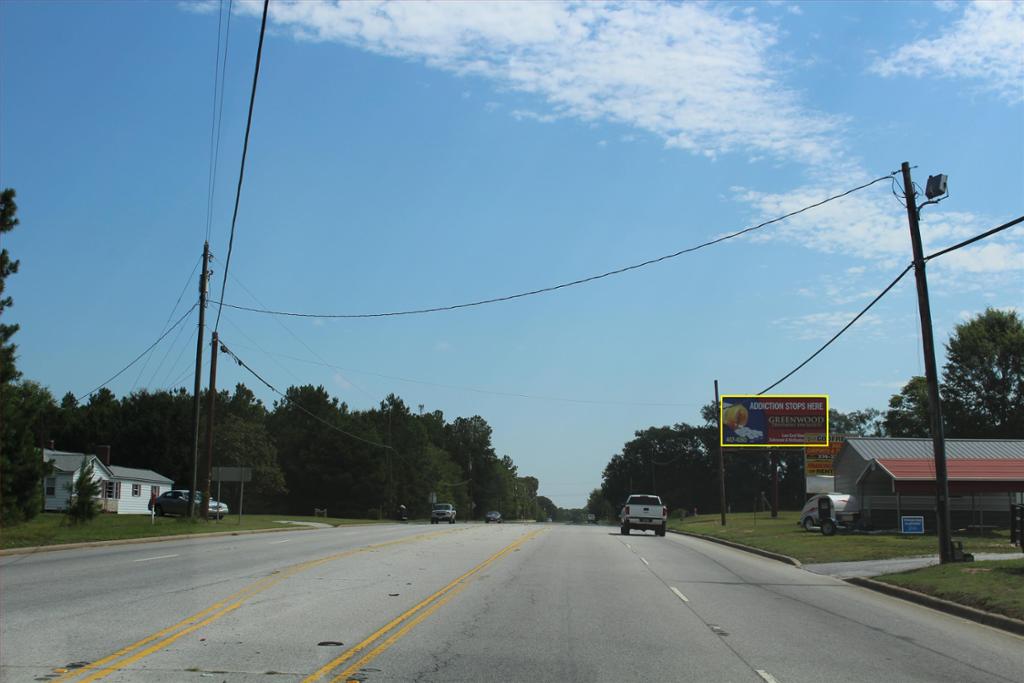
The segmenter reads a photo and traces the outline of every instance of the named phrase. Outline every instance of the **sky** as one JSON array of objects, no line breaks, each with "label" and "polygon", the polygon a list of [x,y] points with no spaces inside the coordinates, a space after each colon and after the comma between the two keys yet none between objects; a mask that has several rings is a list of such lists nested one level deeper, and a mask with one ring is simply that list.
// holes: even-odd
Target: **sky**
[{"label": "sky", "polygon": [[[949,198],[922,210],[921,231],[928,253],[1024,214],[1024,2],[812,3],[291,3],[271,2],[230,272],[223,300],[230,304],[316,314],[372,313],[452,305],[552,286],[660,257],[798,209],[911,165],[918,186],[939,172],[949,177]],[[422,315],[361,319],[283,318],[224,308],[221,340],[275,386],[318,383],[356,409],[372,407],[392,391],[413,408],[487,419],[498,455],[508,454],[560,507],[579,507],[600,483],[603,466],[639,429],[685,422],[696,425],[718,379],[722,393],[756,393],[786,374],[865,306],[912,260],[906,212],[888,179],[836,201],[708,248],[582,285],[500,303]],[[261,3],[229,3],[23,2],[0,3],[0,186],[16,188],[21,225],[3,241],[22,269],[7,281],[22,373],[55,393],[85,395],[141,353],[196,302],[196,265],[208,234],[213,255],[213,298],[219,301],[260,23]],[[923,366],[914,280],[908,276],[834,344],[774,392],[827,394],[840,411],[879,407]],[[938,361],[955,326],[989,307],[1024,310],[1024,229],[1018,227],[929,263],[928,273]],[[191,385],[197,319],[194,309],[154,350],[108,386],[116,393]],[[277,397],[243,369],[222,359],[218,387],[244,382],[269,406]],[[223,89],[217,90],[218,47],[227,44]]]}]

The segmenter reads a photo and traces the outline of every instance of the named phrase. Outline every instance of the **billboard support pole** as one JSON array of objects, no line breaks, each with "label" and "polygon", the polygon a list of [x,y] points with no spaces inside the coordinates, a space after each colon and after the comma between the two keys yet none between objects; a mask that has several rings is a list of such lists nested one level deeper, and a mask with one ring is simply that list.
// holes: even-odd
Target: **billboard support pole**
[{"label": "billboard support pole", "polygon": [[[726,526],[726,514],[727,508],[725,482],[724,455],[720,435],[718,441],[718,459],[720,494],[720,516],[721,526]],[[718,380],[714,379],[715,405],[719,434],[721,434],[721,411],[718,384]]]},{"label": "billboard support pole", "polygon": [[772,473],[772,493],[771,518],[777,518],[779,510],[779,492],[778,469],[779,462],[777,450],[773,448],[769,450]]}]

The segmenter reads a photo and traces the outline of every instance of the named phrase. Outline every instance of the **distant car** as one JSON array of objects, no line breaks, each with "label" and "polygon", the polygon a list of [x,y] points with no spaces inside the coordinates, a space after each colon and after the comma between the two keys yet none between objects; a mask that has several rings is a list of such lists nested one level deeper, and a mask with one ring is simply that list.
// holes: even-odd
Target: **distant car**
[{"label": "distant car", "polygon": [[434,504],[431,514],[431,524],[437,524],[443,521],[447,521],[450,524],[454,524],[456,517],[456,510],[452,504],[440,503]]},{"label": "distant car", "polygon": [[[188,516],[188,501],[191,493],[187,490],[170,490],[165,492],[157,498],[154,504],[154,511],[157,516],[169,515]],[[209,503],[209,516],[220,519],[229,513],[229,507],[224,503],[211,499]],[[197,494],[196,499],[196,510],[198,514],[201,510],[202,494]]]},{"label": "distant car", "polygon": [[503,521],[501,513],[497,511],[491,511],[486,514],[485,519],[485,523],[490,523],[492,522],[501,524]]},{"label": "distant car", "polygon": [[590,513],[588,514],[587,515],[587,522],[592,524],[596,524],[599,522],[598,521],[595,514],[591,513]]}]

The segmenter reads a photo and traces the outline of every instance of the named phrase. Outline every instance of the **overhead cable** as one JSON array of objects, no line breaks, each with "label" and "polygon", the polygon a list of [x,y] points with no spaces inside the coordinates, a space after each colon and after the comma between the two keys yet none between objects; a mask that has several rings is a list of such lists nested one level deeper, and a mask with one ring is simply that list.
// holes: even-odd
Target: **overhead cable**
[{"label": "overhead cable", "polygon": [[[785,375],[775,382],[758,393],[758,395],[766,393],[790,377],[806,365],[845,332],[896,285],[915,265],[911,263],[906,266],[904,270],[863,309],[831,338],[806,359]],[[1024,222],[1024,215],[963,241],[924,257],[923,261],[927,261],[944,255],[991,236],[1009,228]]]},{"label": "overhead cable", "polygon": [[206,241],[209,241],[212,229],[212,220],[218,167],[225,84],[226,63],[229,52],[229,43],[233,0],[228,1],[226,26],[224,34],[223,59],[221,47],[221,25],[223,17],[223,0],[221,0],[218,21],[218,36],[213,101],[211,115],[211,140],[206,229]]},{"label": "overhead cable", "polygon": [[394,451],[395,449],[389,445],[367,439],[342,429],[322,418],[295,401],[272,385],[254,370],[224,344],[223,340],[220,340],[222,352],[226,353],[233,358],[238,365],[242,367],[273,392],[298,409],[329,428],[353,439],[372,446]]},{"label": "overhead cable", "polygon": [[91,396],[114,380],[134,365],[154,348],[186,319],[199,305],[197,301],[175,323],[162,334],[147,348],[124,367],[104,382],[89,392],[75,398],[76,403]]},{"label": "overhead cable", "polygon": [[[571,398],[529,394],[514,392],[483,389],[472,387],[433,382],[338,366],[322,360],[318,361],[287,354],[268,351],[257,345],[256,349],[269,356],[276,356],[300,362],[324,367],[343,372],[352,372],[392,380],[432,387],[456,390],[489,395],[536,400],[597,405],[629,406],[642,407],[667,407],[674,408],[695,406],[701,404],[689,403],[623,401]],[[229,318],[224,319],[230,323]],[[350,384],[351,380],[346,379]]]},{"label": "overhead cable", "polygon": [[424,314],[461,309],[508,301],[551,292],[587,283],[639,269],[684,255],[746,234],[792,217],[854,193],[893,177],[899,171],[895,171],[871,181],[786,214],[714,239],[662,256],[613,270],[568,282],[509,295],[444,306],[396,311],[371,313],[323,314],[286,311],[251,307],[223,302],[223,287],[220,301],[215,302],[220,306],[245,311],[271,315],[310,318],[338,319],[379,318]]},{"label": "overhead cable", "polygon": [[[162,328],[162,331],[166,330],[184,295],[188,288],[201,261],[201,256],[196,261],[196,262],[183,287]],[[152,358],[148,357],[140,369],[132,386],[132,391],[140,380]],[[158,367],[153,376],[159,371]],[[151,376],[150,382],[153,381]],[[164,358],[166,360],[166,353]]]},{"label": "overhead cable", "polygon": [[[255,98],[257,89],[267,19],[269,0],[264,0],[261,26],[250,98],[239,173],[229,238],[228,250],[224,268],[220,297],[223,301],[232,252],[244,175],[247,152],[251,128]],[[219,324],[223,307],[222,302],[218,308],[216,321],[214,327],[215,333],[219,328]]]}]

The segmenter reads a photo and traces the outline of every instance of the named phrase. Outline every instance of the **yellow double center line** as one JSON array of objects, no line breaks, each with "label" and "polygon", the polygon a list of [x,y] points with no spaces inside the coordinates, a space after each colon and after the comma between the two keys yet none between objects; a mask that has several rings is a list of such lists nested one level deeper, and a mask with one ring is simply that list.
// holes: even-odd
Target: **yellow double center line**
[{"label": "yellow double center line", "polygon": [[[352,675],[378,656],[450,600],[464,588],[468,579],[519,547],[542,532],[544,530],[535,530],[518,539],[454,580],[416,605],[393,619],[354,647],[332,660],[304,679],[302,683],[314,683],[329,675],[332,682],[345,681]],[[364,655],[343,669],[334,673],[340,667],[360,655]]]},{"label": "yellow double center line", "polygon": [[340,559],[358,554],[396,545],[434,538],[450,531],[421,534],[353,549],[334,554],[288,567],[252,584],[185,619],[121,649],[80,669],[70,670],[53,681],[62,682],[88,674],[80,683],[88,683],[99,680],[140,660],[162,649],[186,635],[202,628],[236,610],[252,597],[303,571]]}]

